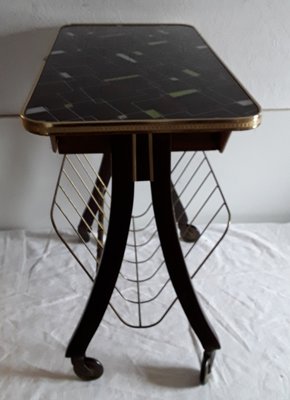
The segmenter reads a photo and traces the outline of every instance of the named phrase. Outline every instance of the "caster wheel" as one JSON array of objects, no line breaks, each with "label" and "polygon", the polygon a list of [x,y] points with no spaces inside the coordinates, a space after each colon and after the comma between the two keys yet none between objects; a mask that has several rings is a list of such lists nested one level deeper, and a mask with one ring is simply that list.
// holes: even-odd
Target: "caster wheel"
[{"label": "caster wheel", "polygon": [[182,239],[186,242],[195,242],[199,239],[200,235],[200,234],[198,230],[195,226],[187,224],[181,227],[180,228],[180,234]]},{"label": "caster wheel", "polygon": [[84,242],[88,243],[90,240],[90,235],[87,228],[81,224],[78,227],[78,232],[81,237],[82,238]]},{"label": "caster wheel", "polygon": [[73,366],[74,371],[75,373],[80,379],[85,380],[92,380],[97,379],[102,375],[104,370],[102,364],[97,360],[96,359],[83,356],[79,357],[72,357],[71,359]]},{"label": "caster wheel", "polygon": [[201,365],[200,378],[200,382],[201,384],[205,384],[208,382],[209,376],[210,375],[214,359],[215,353],[215,351],[210,351],[212,352],[206,351],[204,351],[203,359]]}]

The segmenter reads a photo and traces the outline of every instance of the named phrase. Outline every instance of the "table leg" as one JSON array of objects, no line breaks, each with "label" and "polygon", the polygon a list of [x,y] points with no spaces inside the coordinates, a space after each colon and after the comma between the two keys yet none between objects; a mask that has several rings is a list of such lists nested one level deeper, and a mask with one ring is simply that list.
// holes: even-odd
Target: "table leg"
[{"label": "table leg", "polygon": [[130,137],[122,137],[121,140],[116,139],[112,145],[112,192],[111,209],[107,237],[98,273],[94,283],[93,288],[87,303],[85,310],[69,344],[66,354],[67,357],[71,357],[75,372],[80,378],[87,380],[99,378],[103,371],[103,367],[98,361],[85,356],[86,350],[101,321],[110,300],[120,269],[126,245],[132,212],[134,192],[134,183],[132,179],[131,148],[129,141]]},{"label": "table leg", "polygon": [[197,335],[205,351],[202,365],[201,378],[203,384],[206,379],[206,375],[210,372],[215,350],[219,349],[220,345],[217,337],[206,318],[199,303],[190,279],[177,235],[171,195],[170,168],[170,142],[167,135],[159,135],[154,137],[153,148],[154,182],[151,182],[152,199],[156,223],[165,260],[170,277],[180,303],[189,321],[192,328]]}]

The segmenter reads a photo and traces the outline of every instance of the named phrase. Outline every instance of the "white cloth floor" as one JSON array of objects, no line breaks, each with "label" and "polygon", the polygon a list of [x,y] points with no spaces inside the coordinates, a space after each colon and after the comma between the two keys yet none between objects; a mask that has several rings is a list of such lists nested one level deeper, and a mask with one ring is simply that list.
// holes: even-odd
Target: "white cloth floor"
[{"label": "white cloth floor", "polygon": [[193,334],[178,301],[162,322],[155,327],[146,329],[131,329],[122,324],[109,307],[88,351],[88,355],[97,358],[104,364],[105,373],[99,380],[87,382],[81,381],[74,375],[70,361],[64,357],[66,347],[83,309],[92,283],[81,270],[74,259],[53,232],[2,231],[0,237],[0,399],[31,400],[117,399],[152,400],[176,399],[254,400],[290,400],[290,224],[238,224],[232,225],[224,240],[204,266],[193,282],[205,312],[218,335],[222,348],[217,354],[209,382],[203,386],[199,385],[199,375],[201,347]]}]

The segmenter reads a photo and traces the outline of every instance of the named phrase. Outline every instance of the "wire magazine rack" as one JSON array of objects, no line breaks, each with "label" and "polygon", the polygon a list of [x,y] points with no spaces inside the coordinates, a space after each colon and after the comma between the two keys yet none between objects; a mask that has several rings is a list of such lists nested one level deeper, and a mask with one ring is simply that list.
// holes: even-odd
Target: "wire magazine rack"
[{"label": "wire magazine rack", "polygon": [[[92,282],[96,278],[106,240],[106,233],[110,215],[111,190],[110,179],[110,155],[75,154],[64,156],[57,182],[51,210],[51,218],[54,229],[59,237]],[[113,311],[122,322],[129,327],[142,328],[154,326],[164,318],[176,302],[177,297],[170,281],[159,241],[150,195],[150,182],[136,182],[136,190],[133,213],[124,257],[119,277],[109,304]],[[201,152],[177,152],[171,154],[171,178],[172,198],[177,228],[180,238],[180,243],[187,266],[189,276],[193,279],[201,269],[224,237],[230,225],[230,211],[206,154]]]}]

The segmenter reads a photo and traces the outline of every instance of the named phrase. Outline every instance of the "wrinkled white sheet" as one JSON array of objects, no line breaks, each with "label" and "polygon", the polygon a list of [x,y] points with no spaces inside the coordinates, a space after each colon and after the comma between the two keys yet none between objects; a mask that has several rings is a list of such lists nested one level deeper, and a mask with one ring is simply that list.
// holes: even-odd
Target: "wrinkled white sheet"
[{"label": "wrinkled white sheet", "polygon": [[123,325],[108,308],[101,325],[89,347],[88,355],[97,357],[104,364],[105,372],[100,380],[85,383],[75,377],[69,360],[64,357],[66,347],[83,309],[91,283],[53,232],[40,232],[14,231],[0,232],[0,399],[52,400],[57,399],[112,399],[157,400],[172,399],[259,400],[290,399],[290,224],[252,224],[231,226],[229,233],[193,282],[202,304],[221,341],[222,350],[217,352],[212,375],[207,385],[199,386],[198,376],[199,372],[201,349],[191,332],[187,321],[179,305],[175,305],[160,325],[149,329],[131,329]]}]

